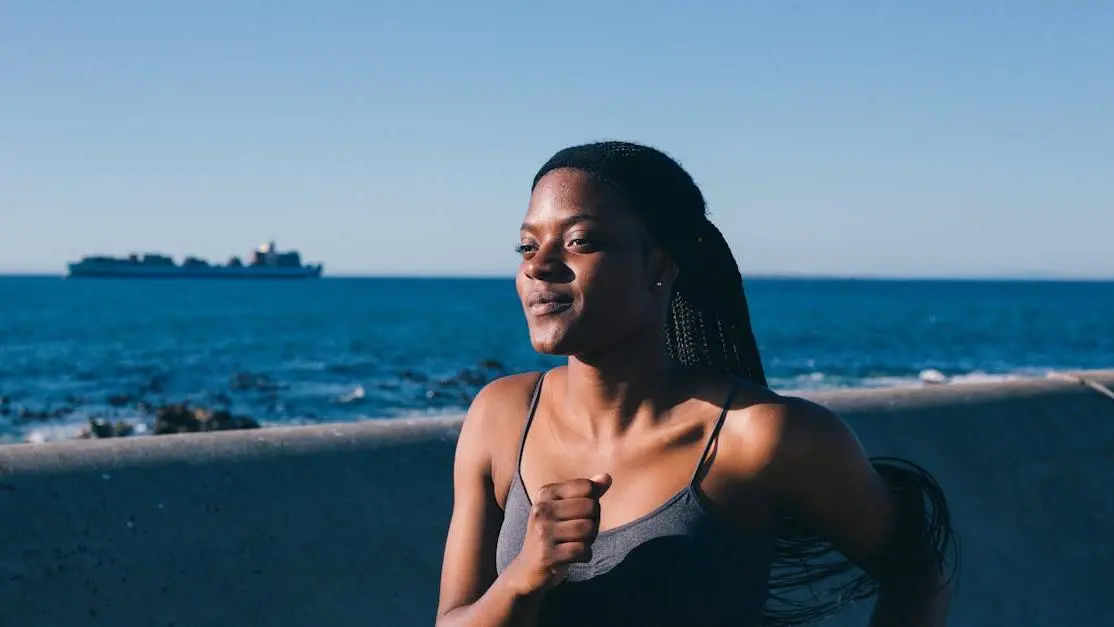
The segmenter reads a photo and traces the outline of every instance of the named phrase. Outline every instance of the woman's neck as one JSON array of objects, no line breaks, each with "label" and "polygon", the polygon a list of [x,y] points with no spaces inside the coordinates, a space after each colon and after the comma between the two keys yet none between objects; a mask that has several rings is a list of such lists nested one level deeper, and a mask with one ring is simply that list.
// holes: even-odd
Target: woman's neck
[{"label": "woman's neck", "polygon": [[564,399],[566,415],[581,425],[585,436],[596,440],[614,438],[629,430],[636,423],[654,421],[675,404],[673,382],[677,372],[676,364],[666,353],[663,345],[651,341],[635,343],[620,350],[610,350],[605,355],[570,357],[568,361]]}]

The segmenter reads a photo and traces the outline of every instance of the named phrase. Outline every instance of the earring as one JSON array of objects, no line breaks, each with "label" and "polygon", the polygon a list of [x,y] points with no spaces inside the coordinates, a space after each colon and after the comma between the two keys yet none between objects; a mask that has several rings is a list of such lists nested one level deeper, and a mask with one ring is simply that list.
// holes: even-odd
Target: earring
[{"label": "earring", "polygon": [[663,286],[663,282],[661,281],[657,281],[655,285],[656,285],[656,287],[660,288]]}]

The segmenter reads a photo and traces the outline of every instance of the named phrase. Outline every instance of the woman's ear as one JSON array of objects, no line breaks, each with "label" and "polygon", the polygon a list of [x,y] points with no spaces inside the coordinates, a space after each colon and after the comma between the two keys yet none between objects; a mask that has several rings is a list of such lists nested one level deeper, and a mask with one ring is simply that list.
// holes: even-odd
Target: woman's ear
[{"label": "woman's ear", "polygon": [[669,290],[679,274],[679,268],[674,264],[670,263],[664,272],[659,273],[659,277],[656,283],[656,287]]},{"label": "woman's ear", "polygon": [[679,268],[667,254],[659,251],[654,260],[654,289],[665,290],[669,290],[679,274]]}]

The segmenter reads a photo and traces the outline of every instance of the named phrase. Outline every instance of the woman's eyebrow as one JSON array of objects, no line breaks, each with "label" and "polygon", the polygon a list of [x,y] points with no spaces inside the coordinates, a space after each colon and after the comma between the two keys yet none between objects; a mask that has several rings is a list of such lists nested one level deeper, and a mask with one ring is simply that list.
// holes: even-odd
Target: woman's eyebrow
[{"label": "woman's eyebrow", "polygon": [[[600,217],[590,214],[582,213],[571,216],[560,221],[560,228],[566,229],[574,225],[587,222],[601,222]],[[520,231],[531,231],[537,227],[537,223],[532,223],[527,221],[522,223],[520,227]]]}]

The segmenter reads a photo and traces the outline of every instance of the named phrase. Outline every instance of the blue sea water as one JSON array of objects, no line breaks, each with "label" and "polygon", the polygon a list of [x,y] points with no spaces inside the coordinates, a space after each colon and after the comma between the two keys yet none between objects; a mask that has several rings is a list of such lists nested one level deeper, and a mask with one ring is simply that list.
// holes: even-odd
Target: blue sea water
[{"label": "blue sea water", "polygon": [[[532,352],[511,279],[326,279],[300,282],[111,280],[12,277],[0,281],[0,443],[74,437],[91,417],[123,418],[149,425],[143,406],[187,400],[206,406],[226,406],[269,425],[460,413],[481,383],[502,372],[541,368],[558,362]],[[754,326],[772,386],[779,389],[913,385],[930,369],[957,378],[1010,377],[1061,369],[1114,366],[1114,282],[808,280],[753,279],[746,282]]]}]

